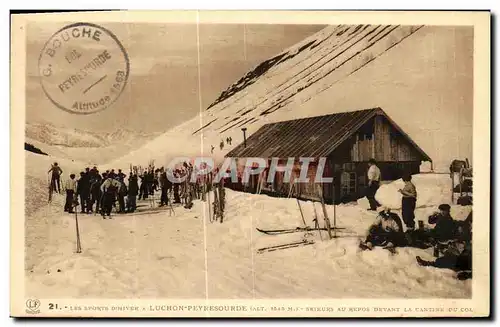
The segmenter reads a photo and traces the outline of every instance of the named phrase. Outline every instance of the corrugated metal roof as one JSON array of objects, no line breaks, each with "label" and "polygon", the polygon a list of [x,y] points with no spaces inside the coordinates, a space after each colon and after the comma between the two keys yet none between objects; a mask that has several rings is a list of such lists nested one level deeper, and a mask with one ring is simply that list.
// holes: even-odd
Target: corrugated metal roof
[{"label": "corrugated metal roof", "polygon": [[247,148],[242,143],[228,153],[225,157],[261,157],[265,158],[276,157],[282,158],[289,157],[318,157],[328,155],[366,123],[370,119],[379,114],[386,116],[396,129],[400,131],[421,154],[424,160],[431,160],[393,121],[389,119],[383,110],[379,108],[369,109],[331,114],[322,116],[311,117],[268,124],[264,125],[247,139]]}]

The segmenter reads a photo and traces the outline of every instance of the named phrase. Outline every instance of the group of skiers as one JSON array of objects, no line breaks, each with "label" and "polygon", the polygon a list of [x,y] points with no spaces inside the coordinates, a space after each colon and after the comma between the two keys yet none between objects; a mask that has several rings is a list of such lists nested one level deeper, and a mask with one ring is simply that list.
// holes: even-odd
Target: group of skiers
[{"label": "group of skiers", "polygon": [[[225,144],[230,145],[232,144],[232,137],[227,137],[224,144],[224,140],[221,140],[219,144],[219,147],[221,151],[225,148],[224,147]],[[211,145],[211,151],[212,155],[215,149],[215,146]]]},{"label": "group of skiers", "polygon": [[[417,256],[416,258],[419,265],[453,269],[459,273],[457,278],[466,279],[471,277],[472,261],[472,211],[464,221],[455,221],[450,214],[451,208],[449,204],[440,204],[437,211],[428,217],[428,223],[435,226],[431,229],[424,228],[423,221],[419,221],[419,228],[415,230],[415,212],[417,197],[417,191],[415,186],[412,182],[411,174],[406,173],[401,177],[405,184],[403,188],[398,190],[402,195],[401,212],[403,220],[396,214],[385,208],[380,211],[374,224],[370,227],[365,241],[360,244],[362,250],[371,249],[375,246],[382,246],[394,253],[396,247],[409,246],[424,248],[434,247],[434,255],[438,258],[434,261],[426,261]],[[379,187],[380,179],[380,169],[372,158],[369,162],[368,177],[368,188],[367,197],[370,203],[370,210],[376,210],[382,205],[375,200],[375,195]],[[403,221],[407,230],[403,232]]]},{"label": "group of skiers", "polygon": [[[119,168],[117,172],[113,169],[107,170],[101,174],[95,165],[92,169],[87,167],[84,171],[80,172],[78,177],[72,173],[63,185],[66,192],[66,199],[64,208],[65,212],[73,213],[75,207],[80,206],[80,213],[99,213],[105,218],[110,216],[113,208],[118,203],[117,213],[131,213],[137,209],[137,197],[141,200],[154,199],[155,192],[161,192],[159,206],[169,205],[169,196],[173,198],[173,204],[181,203],[184,199],[185,208],[191,209],[193,205],[193,198],[201,198],[202,188],[207,182],[207,177],[196,177],[194,183],[192,177],[194,169],[190,163],[184,162],[180,168],[167,171],[163,167],[155,169],[151,166],[139,173],[137,168],[132,169],[128,177]],[[54,191],[60,193],[60,177],[63,171],[55,162],[48,173],[52,172],[51,187]],[[182,182],[173,182],[168,178],[167,173],[180,180],[185,177]]]},{"label": "group of skiers", "polygon": [[[133,212],[135,209],[135,199],[138,193],[138,189],[137,176],[131,175],[128,180],[128,186],[125,182],[126,175],[120,169],[116,173],[114,169],[105,171],[101,174],[95,166],[91,169],[87,168],[79,174],[78,180],[75,174],[71,174],[65,183],[66,199],[64,211],[71,213],[73,212],[73,208],[79,205],[82,213],[93,213],[91,212],[101,213],[103,217],[109,216],[117,200],[119,205],[118,213]],[[127,198],[127,208],[125,205],[125,198]]]}]

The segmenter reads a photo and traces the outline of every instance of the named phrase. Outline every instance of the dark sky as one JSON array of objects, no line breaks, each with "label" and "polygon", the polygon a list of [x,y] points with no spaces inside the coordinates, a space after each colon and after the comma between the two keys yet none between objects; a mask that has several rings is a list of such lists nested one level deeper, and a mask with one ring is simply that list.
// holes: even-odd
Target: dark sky
[{"label": "dark sky", "polygon": [[[126,88],[120,97],[113,105],[102,112],[83,116],[68,113],[54,106],[46,97],[40,86],[37,64],[39,54],[45,42],[51,35],[65,24],[45,23],[31,23],[27,30],[27,79],[26,118],[28,122],[48,121],[58,125],[96,131],[112,131],[119,128],[124,128],[142,131],[164,131],[190,118],[200,111],[200,94],[203,109],[207,108],[219,95],[225,89],[262,61],[275,55],[305,38],[322,29],[323,25],[255,25],[203,24],[199,26],[199,44],[197,24],[183,25],[179,24],[111,23],[101,25],[114,33],[126,49],[130,60],[130,77]],[[201,94],[197,91],[201,85]],[[198,54],[200,64],[198,68]]]}]

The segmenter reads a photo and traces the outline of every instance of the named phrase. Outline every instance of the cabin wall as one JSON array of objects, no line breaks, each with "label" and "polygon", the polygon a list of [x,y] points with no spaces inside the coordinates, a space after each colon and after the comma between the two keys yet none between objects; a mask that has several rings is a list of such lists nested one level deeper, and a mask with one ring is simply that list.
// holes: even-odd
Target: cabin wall
[{"label": "cabin wall", "polygon": [[345,142],[349,145],[350,162],[367,162],[371,157],[380,162],[398,161],[421,161],[421,156],[415,148],[407,141],[405,137],[395,130],[384,116],[379,115],[366,124]]}]

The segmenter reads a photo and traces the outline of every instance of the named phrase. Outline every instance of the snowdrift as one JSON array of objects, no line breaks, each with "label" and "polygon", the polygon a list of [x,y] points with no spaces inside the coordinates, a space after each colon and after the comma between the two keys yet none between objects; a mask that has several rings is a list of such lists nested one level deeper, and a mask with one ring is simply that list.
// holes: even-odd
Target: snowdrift
[{"label": "snowdrift", "polygon": [[[146,211],[130,215],[115,216],[113,220],[103,220],[92,215],[79,216],[83,253],[75,254],[74,218],[61,212],[63,197],[57,195],[53,205],[35,214],[38,222],[46,220],[44,239],[37,239],[37,246],[32,249],[34,255],[28,267],[27,289],[32,296],[50,296],[81,298],[101,297],[106,298],[208,298],[212,299],[321,298],[465,298],[471,297],[471,281],[457,281],[454,271],[418,266],[415,261],[416,254],[427,260],[433,260],[432,249],[401,248],[395,257],[379,247],[372,251],[359,252],[356,247],[377,215],[355,204],[327,206],[327,211],[332,223],[335,211],[337,226],[345,229],[337,231],[337,239],[327,240],[327,231],[306,233],[302,232],[282,235],[268,235],[258,232],[255,228],[268,229],[294,228],[303,225],[297,200],[237,192],[226,189],[227,204],[224,223],[209,222],[207,204],[196,200],[191,211],[177,206],[172,217],[166,212],[154,214]],[[307,226],[313,226],[312,221],[317,214],[322,225],[323,211],[318,203],[300,201]],[[260,248],[300,241],[305,238],[316,242],[312,245],[271,252],[257,253]],[[458,219],[465,219],[471,208],[452,206],[452,214]],[[427,216],[430,208],[417,208],[416,213],[418,220]]]},{"label": "snowdrift", "polygon": [[[412,181],[416,187],[417,191],[417,208],[432,207],[437,207],[439,204],[451,202],[451,180],[449,175],[445,174],[417,174],[412,176]],[[382,184],[375,195],[375,199],[383,206],[396,210],[401,208],[401,203],[402,195],[397,191],[405,186],[401,178],[387,184]],[[368,200],[365,197],[357,201],[360,206],[368,208],[369,206]]]}]

